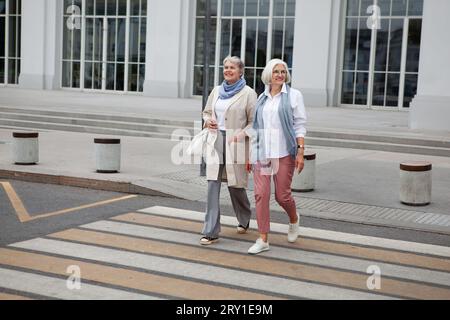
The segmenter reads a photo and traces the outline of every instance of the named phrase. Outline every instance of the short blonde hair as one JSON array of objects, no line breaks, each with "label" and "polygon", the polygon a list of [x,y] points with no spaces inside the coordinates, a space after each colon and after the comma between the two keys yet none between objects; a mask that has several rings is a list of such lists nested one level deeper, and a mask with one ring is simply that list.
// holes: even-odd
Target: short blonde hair
[{"label": "short blonde hair", "polygon": [[243,61],[239,57],[235,56],[228,56],[223,60],[223,64],[224,66],[226,62],[229,62],[238,66],[240,70],[242,76],[244,73],[245,65]]},{"label": "short blonde hair", "polygon": [[271,83],[273,70],[274,69],[276,65],[280,64],[284,66],[286,70],[286,74],[285,83],[290,83],[291,79],[291,76],[288,68],[287,63],[280,59],[271,59],[267,64],[263,71],[261,76],[261,80],[265,85],[269,85]]}]

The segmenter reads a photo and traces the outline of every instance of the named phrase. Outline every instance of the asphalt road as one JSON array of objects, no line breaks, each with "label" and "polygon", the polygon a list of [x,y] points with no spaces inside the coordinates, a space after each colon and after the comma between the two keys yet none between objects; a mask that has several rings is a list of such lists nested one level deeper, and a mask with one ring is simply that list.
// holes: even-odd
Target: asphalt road
[{"label": "asphalt road", "polygon": [[[64,186],[35,183],[11,180],[0,180],[0,246],[37,237],[96,221],[154,206],[163,206],[198,211],[204,211],[205,203],[170,198],[150,196],[134,195]],[[301,225],[306,227],[379,237],[448,246],[450,242],[450,236],[424,232],[366,225],[307,217],[302,217]],[[287,223],[287,218],[281,214],[273,214],[271,218],[273,222]],[[234,216],[232,208],[224,205],[221,209],[222,215]],[[11,198],[15,197],[22,203],[22,209],[26,214],[20,213],[20,205],[13,205]],[[251,219],[255,219],[254,211]],[[222,192],[227,192],[225,188]]]}]

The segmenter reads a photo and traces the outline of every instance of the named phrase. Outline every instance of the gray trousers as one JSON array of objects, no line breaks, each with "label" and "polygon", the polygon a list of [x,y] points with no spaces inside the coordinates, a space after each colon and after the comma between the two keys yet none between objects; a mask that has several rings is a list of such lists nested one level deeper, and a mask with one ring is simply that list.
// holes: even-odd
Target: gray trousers
[{"label": "gray trousers", "polygon": [[[225,168],[224,164],[225,162],[225,145],[226,141],[225,136],[225,131],[219,131],[215,146],[216,150],[221,158],[222,161],[219,167],[219,171],[218,180],[208,180],[207,206],[204,225],[202,232],[203,235],[210,237],[218,237],[221,230],[220,221],[220,207],[219,203],[222,178],[222,173]],[[251,215],[250,202],[249,202],[245,188],[238,188],[228,187],[232,203],[233,209],[240,225],[246,227],[250,221]]]}]

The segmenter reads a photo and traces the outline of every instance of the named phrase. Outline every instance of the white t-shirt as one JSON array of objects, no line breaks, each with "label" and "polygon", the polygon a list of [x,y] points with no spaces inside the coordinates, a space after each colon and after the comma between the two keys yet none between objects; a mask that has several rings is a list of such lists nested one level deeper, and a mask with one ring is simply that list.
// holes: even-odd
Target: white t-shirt
[{"label": "white t-shirt", "polygon": [[218,125],[218,129],[221,130],[226,130],[225,123],[225,113],[230,105],[231,101],[231,98],[227,99],[223,99],[219,98],[216,103],[214,108]]}]

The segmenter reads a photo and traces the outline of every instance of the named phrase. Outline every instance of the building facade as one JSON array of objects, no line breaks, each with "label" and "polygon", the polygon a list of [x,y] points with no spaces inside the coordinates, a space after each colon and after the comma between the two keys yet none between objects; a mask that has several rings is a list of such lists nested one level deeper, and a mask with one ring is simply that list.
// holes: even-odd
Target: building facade
[{"label": "building facade", "polygon": [[[450,130],[450,81],[446,76],[450,71],[450,18],[450,1],[446,0],[211,0],[211,30],[209,60],[210,87],[222,81],[222,60],[228,54],[240,56],[246,63],[246,82],[260,93],[264,89],[259,77],[267,61],[276,57],[286,61],[292,74],[292,85],[302,91],[308,106],[351,106],[376,109],[401,110],[409,112],[411,129]],[[203,94],[205,0],[0,0],[0,67],[0,85],[34,89],[96,91],[164,97],[190,97]]]}]

